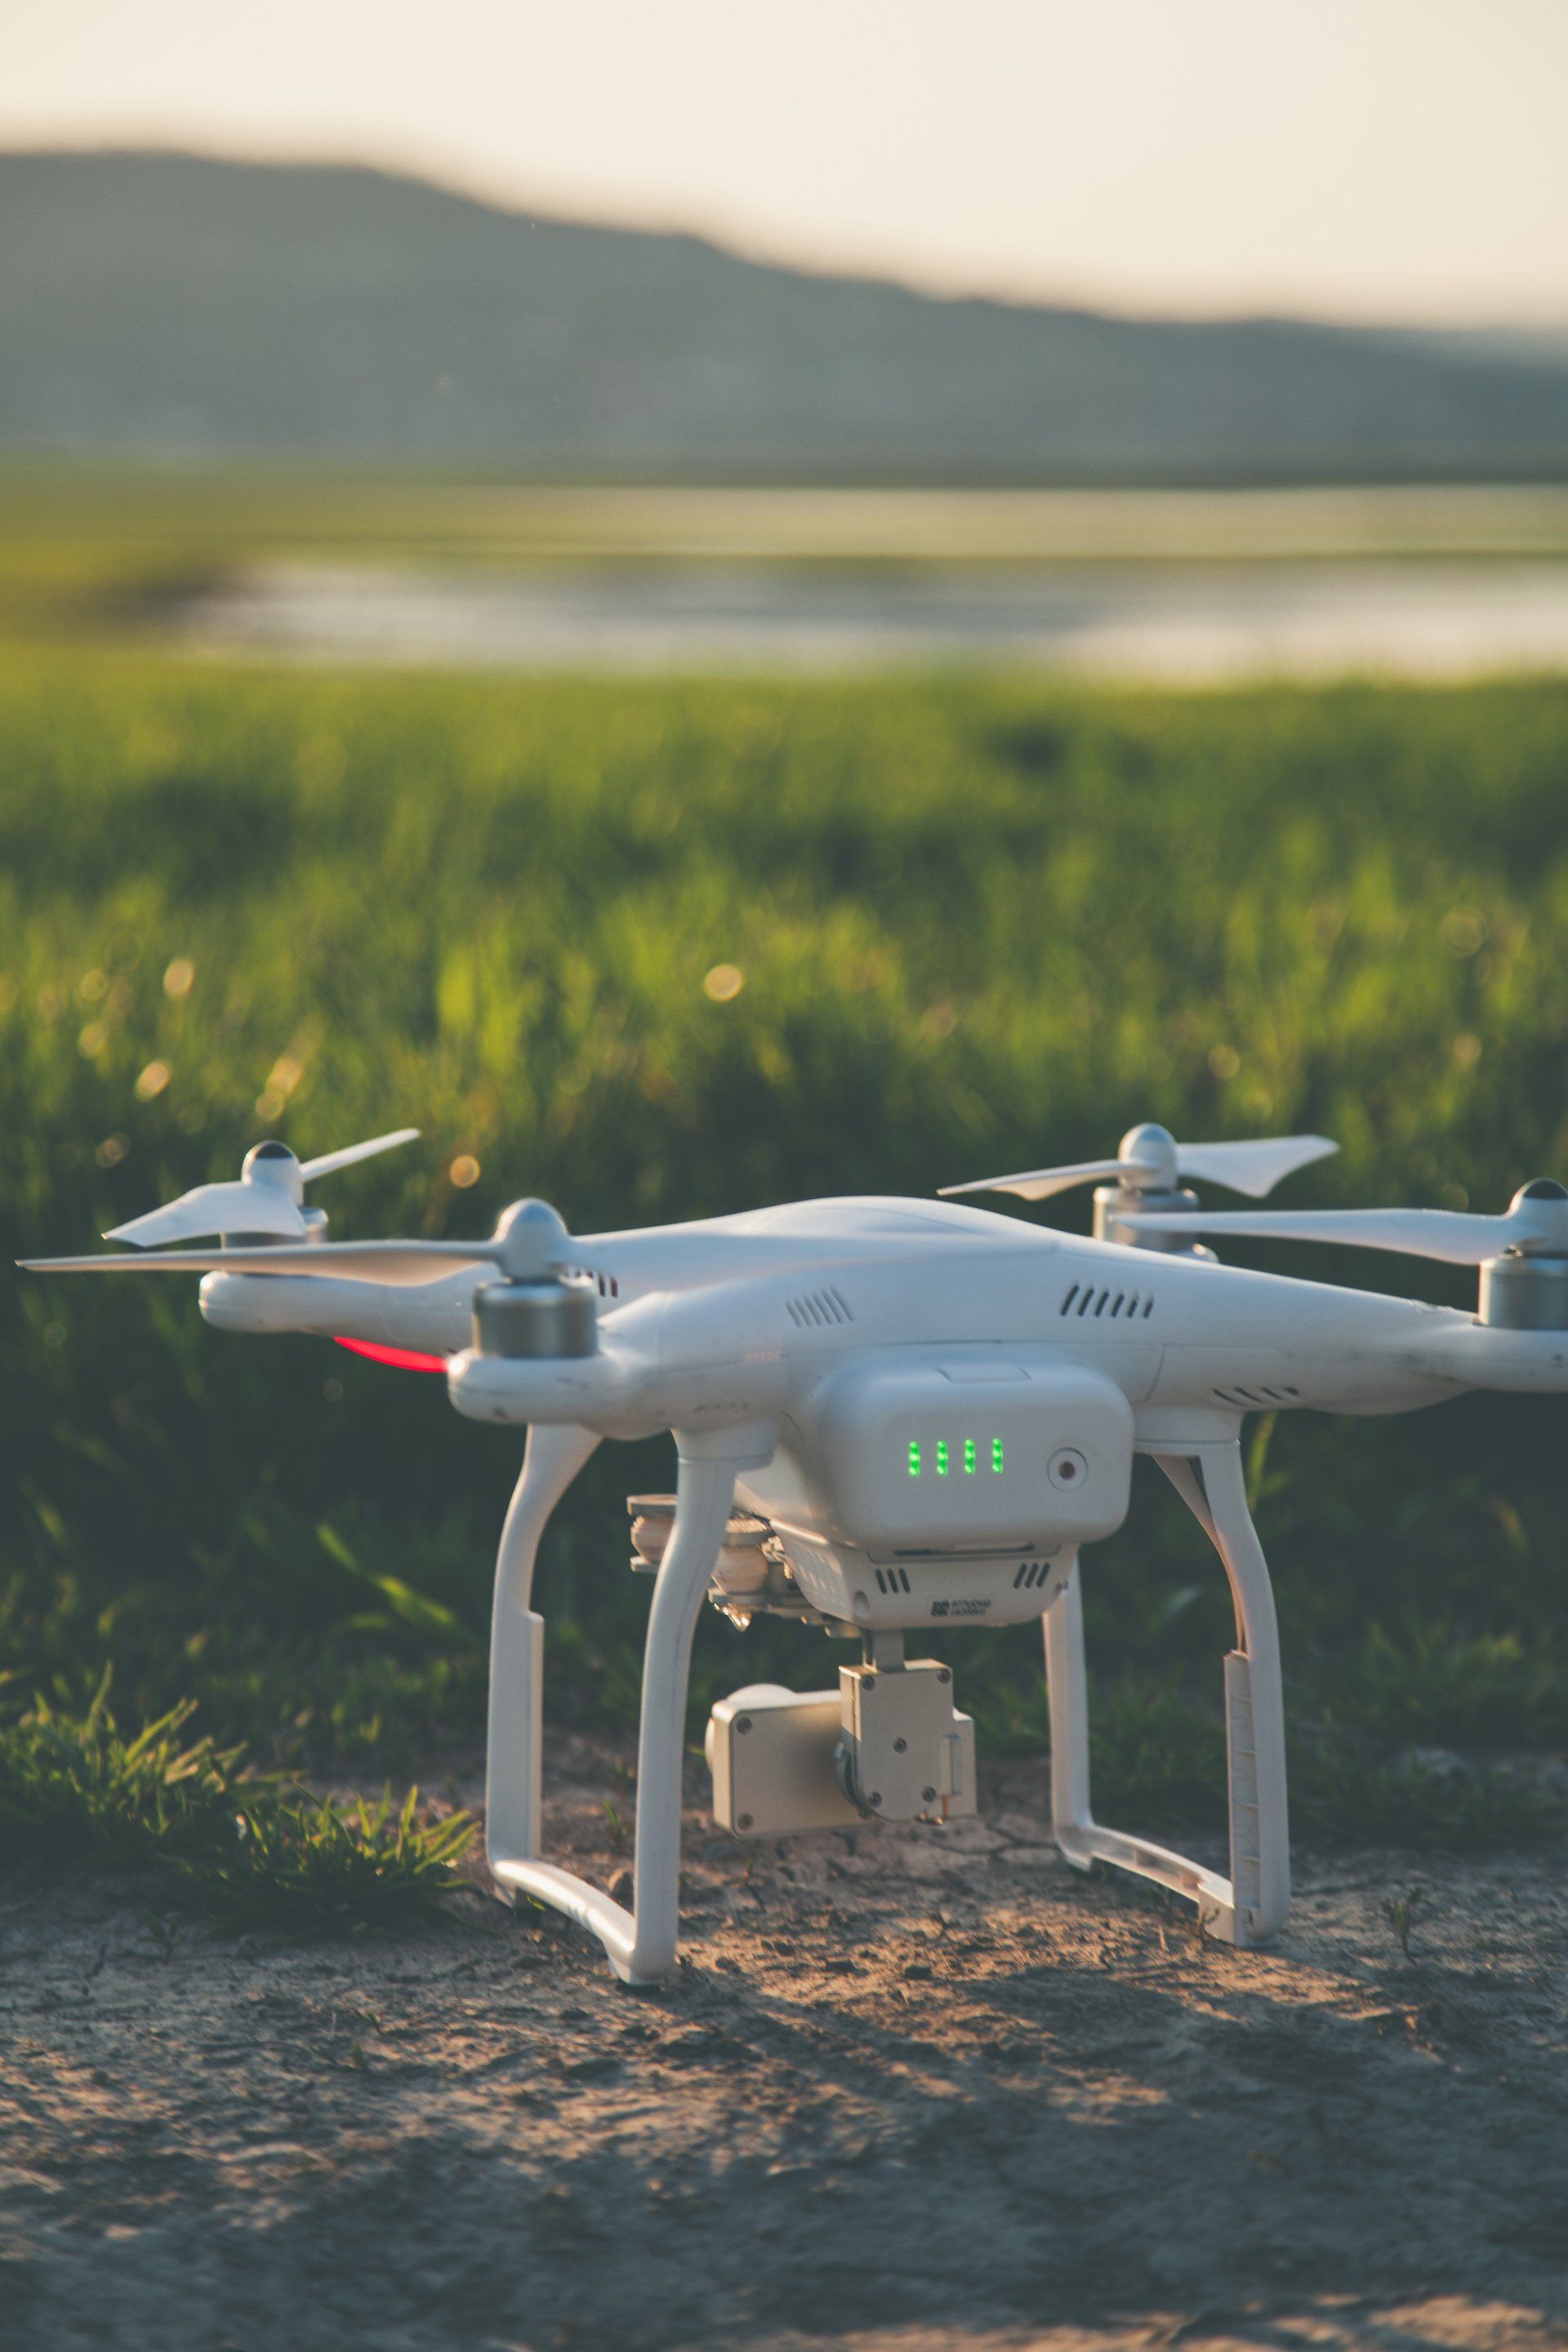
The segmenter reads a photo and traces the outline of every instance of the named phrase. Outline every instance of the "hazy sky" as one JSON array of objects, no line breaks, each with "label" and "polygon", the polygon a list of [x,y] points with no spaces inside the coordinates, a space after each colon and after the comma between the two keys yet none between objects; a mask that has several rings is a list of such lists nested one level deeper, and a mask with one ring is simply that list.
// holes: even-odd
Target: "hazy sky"
[{"label": "hazy sky", "polygon": [[688,225],[754,252],[833,268],[872,268],[932,285],[1186,310],[1278,308],[1366,318],[1568,322],[1568,0],[0,0],[0,144],[173,142],[257,153],[353,157],[420,171],[520,205],[659,226]]}]

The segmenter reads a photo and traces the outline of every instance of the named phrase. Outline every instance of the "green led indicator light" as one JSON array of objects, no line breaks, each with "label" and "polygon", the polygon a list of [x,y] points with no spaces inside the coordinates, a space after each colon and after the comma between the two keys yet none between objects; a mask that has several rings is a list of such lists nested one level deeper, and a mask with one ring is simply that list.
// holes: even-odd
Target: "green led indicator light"
[{"label": "green led indicator light", "polygon": [[[944,1439],[934,1443],[934,1474],[940,1477],[947,1477],[952,1465],[952,1446]],[[962,1466],[965,1475],[973,1475],[978,1470],[981,1449],[979,1441],[966,1437],[962,1443]],[[924,1467],[922,1442],[911,1440],[908,1442],[908,1474],[912,1478],[920,1478]],[[990,1464],[993,1474],[1001,1475],[1004,1469],[1004,1441],[994,1437],[990,1442]]]}]

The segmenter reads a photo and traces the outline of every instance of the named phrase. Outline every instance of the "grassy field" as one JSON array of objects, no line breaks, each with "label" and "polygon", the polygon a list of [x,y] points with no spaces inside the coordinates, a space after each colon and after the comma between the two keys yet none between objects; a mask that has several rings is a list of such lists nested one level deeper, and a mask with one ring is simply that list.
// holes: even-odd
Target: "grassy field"
[{"label": "grassy field", "polygon": [[[322,1188],[340,1235],[481,1231],[510,1197],[540,1191],[581,1231],[839,1191],[914,1192],[994,1169],[1100,1153],[1145,1116],[1192,1137],[1321,1128],[1345,1148],[1290,1198],[1500,1206],[1520,1181],[1568,1164],[1568,686],[1102,696],[1007,684],[597,684],[226,673],[125,654],[15,647],[0,656],[0,1239],[6,1254],[65,1249],[237,1160],[268,1130],[310,1152],[407,1122],[425,1140]],[[248,1740],[265,1762],[421,1773],[480,1736],[489,1571],[518,1442],[456,1419],[438,1387],[305,1340],[241,1341],[207,1331],[185,1285],[98,1285],[0,1281],[0,1698],[84,1714],[107,1666],[127,1727],[194,1698],[189,1739]],[[1253,1431],[1253,1472],[1282,1608],[1300,1826],[1475,1838],[1517,1802],[1497,1781],[1411,1759],[1424,1747],[1516,1753],[1568,1745],[1563,1404],[1482,1398],[1388,1423],[1291,1419]],[[1224,1585],[1163,1482],[1141,1474],[1130,1528],[1090,1558],[1086,1586],[1108,1796],[1156,1822],[1216,1816]],[[631,1722],[647,1588],[626,1575],[623,1495],[668,1481],[667,1447],[604,1448],[559,1517],[542,1572],[556,1719]],[[1037,1743],[1045,1727],[1035,1642],[1025,1633],[953,1638],[963,1693],[994,1740]],[[704,1699],[766,1671],[820,1679],[832,1662],[804,1630],[740,1637],[713,1619],[700,1632],[695,1685]],[[1466,1303],[1462,1272],[1324,1254],[1273,1263]],[[724,962],[743,984],[716,1001],[703,980]]]}]

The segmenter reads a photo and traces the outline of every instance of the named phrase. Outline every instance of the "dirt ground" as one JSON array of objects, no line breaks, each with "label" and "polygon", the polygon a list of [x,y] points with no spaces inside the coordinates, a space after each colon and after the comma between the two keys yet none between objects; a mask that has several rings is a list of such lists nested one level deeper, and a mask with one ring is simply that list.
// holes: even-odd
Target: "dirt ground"
[{"label": "dirt ground", "polygon": [[[980,1820],[942,1832],[871,1828],[753,1848],[715,1835],[691,1794],[684,1965],[667,1990],[635,1996],[616,1986],[592,1941],[552,1916],[461,1895],[447,1924],[399,1939],[292,1948],[149,1918],[144,1887],[13,1882],[0,1895],[0,2346],[40,2352],[236,2352],[614,2347],[614,2352],[899,2352],[1352,2347],[1384,2352],[1568,2347],[1568,1856],[1424,1866],[1394,1854],[1299,1858],[1297,1915],[1277,1952],[1245,1956],[1198,1940],[1184,1910],[1134,1886],[1071,1874],[1044,1837],[1044,1764],[993,1769]],[[595,1875],[616,1870],[604,1798],[630,1810],[611,1754],[578,1742],[559,1759],[550,1832]],[[1406,1958],[1384,1906],[1417,1886]]]}]

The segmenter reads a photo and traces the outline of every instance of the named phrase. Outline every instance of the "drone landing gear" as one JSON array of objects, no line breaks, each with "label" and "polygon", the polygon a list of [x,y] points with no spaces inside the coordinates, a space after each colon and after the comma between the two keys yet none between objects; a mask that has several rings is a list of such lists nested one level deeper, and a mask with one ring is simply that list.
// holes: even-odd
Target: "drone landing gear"
[{"label": "drone landing gear", "polygon": [[774,1443],[771,1429],[759,1447],[745,1431],[676,1435],[679,1459],[674,1530],[658,1571],[647,1636],[639,1739],[632,1910],[578,1875],[540,1859],[541,1826],[543,1620],[529,1605],[539,1538],[555,1504],[599,1441],[584,1429],[533,1427],[530,1432],[523,1469],[505,1523],[498,1559],[490,1675],[486,1844],[492,1876],[510,1897],[521,1894],[554,1907],[600,1937],[617,1978],[632,1986],[654,1985],[674,1968],[677,1949],[684,1722],[691,1642],[730,1517],[737,1475],[769,1459]]},{"label": "drone landing gear", "polygon": [[1247,1948],[1268,1942],[1281,1930],[1289,1907],[1289,1876],[1283,1706],[1277,1620],[1267,1565],[1248,1509],[1238,1443],[1231,1442],[1155,1457],[1215,1544],[1230,1584],[1237,1622],[1237,1648],[1225,1659],[1231,1864],[1229,1879],[1160,1845],[1097,1824],[1090,1811],[1087,1693],[1079,1570],[1044,1615],[1051,1746],[1053,1832],[1067,1860],[1085,1871],[1098,1859],[1161,1885],[1195,1903],[1205,1930],[1216,1939]]}]

